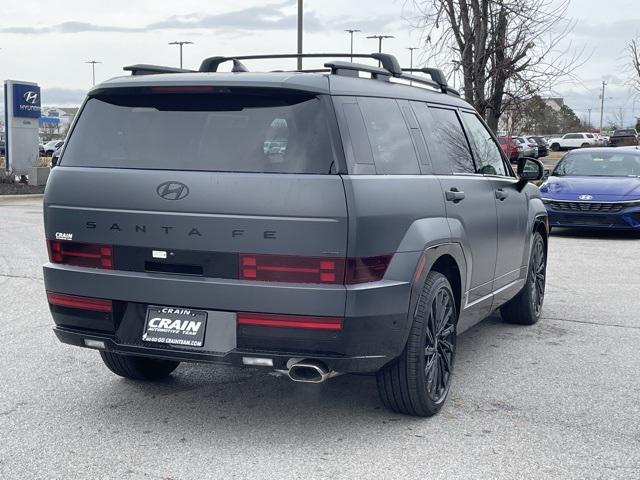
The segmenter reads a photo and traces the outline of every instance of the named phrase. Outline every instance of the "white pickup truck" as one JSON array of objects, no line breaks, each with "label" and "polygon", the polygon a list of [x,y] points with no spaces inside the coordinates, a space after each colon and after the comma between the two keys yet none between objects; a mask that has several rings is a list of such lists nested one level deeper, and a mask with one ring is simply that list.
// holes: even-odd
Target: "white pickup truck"
[{"label": "white pickup truck", "polygon": [[552,151],[567,150],[578,148],[594,147],[598,145],[598,140],[594,134],[590,133],[568,133],[561,137],[551,138],[548,142]]}]

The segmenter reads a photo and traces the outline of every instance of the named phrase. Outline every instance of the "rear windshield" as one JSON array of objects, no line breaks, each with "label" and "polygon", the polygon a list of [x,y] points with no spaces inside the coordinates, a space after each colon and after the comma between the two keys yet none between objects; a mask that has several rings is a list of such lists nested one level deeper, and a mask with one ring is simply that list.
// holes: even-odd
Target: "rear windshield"
[{"label": "rear windshield", "polygon": [[622,130],[618,130],[614,131],[613,136],[627,136],[636,135],[636,131],[633,129],[620,129]]},{"label": "rear windshield", "polygon": [[333,172],[334,158],[324,102],[312,95],[277,91],[242,91],[209,87],[160,87],[133,91],[117,91],[98,95],[88,100],[72,133],[60,164],[68,166],[244,172],[329,174]]}]

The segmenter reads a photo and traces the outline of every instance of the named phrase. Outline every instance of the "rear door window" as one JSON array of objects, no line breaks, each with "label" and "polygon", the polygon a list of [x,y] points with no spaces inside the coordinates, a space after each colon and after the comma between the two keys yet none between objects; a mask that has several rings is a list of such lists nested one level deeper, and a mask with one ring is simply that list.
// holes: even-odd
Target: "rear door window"
[{"label": "rear door window", "polygon": [[467,112],[462,112],[462,116],[474,146],[475,157],[479,172],[488,175],[498,175],[503,176],[507,175],[501,151],[488,130],[475,114]]},{"label": "rear door window", "polygon": [[420,172],[416,153],[409,130],[398,104],[394,99],[361,97],[357,99],[363,115],[377,174],[419,174]]},{"label": "rear door window", "polygon": [[61,162],[62,166],[104,167],[146,169],[273,173],[327,174],[334,172],[334,156],[326,105],[320,98],[310,94],[274,90],[242,89],[224,89],[209,87],[149,87],[133,89],[113,89],[97,95],[88,100],[70,137]]},{"label": "rear door window", "polygon": [[476,169],[473,160],[469,144],[466,137],[460,120],[455,110],[430,107],[430,110],[434,118],[434,123],[433,128],[441,141],[441,145],[448,159],[454,173],[469,174],[476,173]]}]

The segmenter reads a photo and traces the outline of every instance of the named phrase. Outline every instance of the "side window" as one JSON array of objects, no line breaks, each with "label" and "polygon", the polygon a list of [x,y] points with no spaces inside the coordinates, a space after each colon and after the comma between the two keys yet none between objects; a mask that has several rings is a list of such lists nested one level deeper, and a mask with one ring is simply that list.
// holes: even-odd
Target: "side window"
[{"label": "side window", "polygon": [[447,156],[452,169],[454,173],[476,173],[471,152],[460,121],[455,110],[429,107],[435,121],[434,130],[440,139],[442,147]]},{"label": "side window", "polygon": [[393,99],[361,97],[357,99],[363,114],[375,165],[377,174],[420,174],[417,157],[409,131],[397,102]]},{"label": "side window", "polygon": [[503,162],[501,153],[491,134],[475,114],[468,112],[462,112],[463,119],[475,148],[476,158],[476,162],[479,172],[487,175],[497,175],[506,176],[506,170]]}]

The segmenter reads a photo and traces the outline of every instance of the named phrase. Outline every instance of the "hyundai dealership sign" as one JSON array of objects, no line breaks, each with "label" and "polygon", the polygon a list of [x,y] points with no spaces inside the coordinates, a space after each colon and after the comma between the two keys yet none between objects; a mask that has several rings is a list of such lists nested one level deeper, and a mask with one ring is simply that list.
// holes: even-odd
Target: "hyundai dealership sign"
[{"label": "hyundai dealership sign", "polygon": [[31,168],[39,165],[38,137],[39,121],[41,114],[41,107],[40,88],[36,83],[6,80],[4,86],[5,122],[5,151],[5,170],[16,175],[28,175]]},{"label": "hyundai dealership sign", "polygon": [[39,118],[41,115],[41,108],[40,87],[36,85],[23,84],[19,83],[13,83],[13,116],[18,117]]}]

